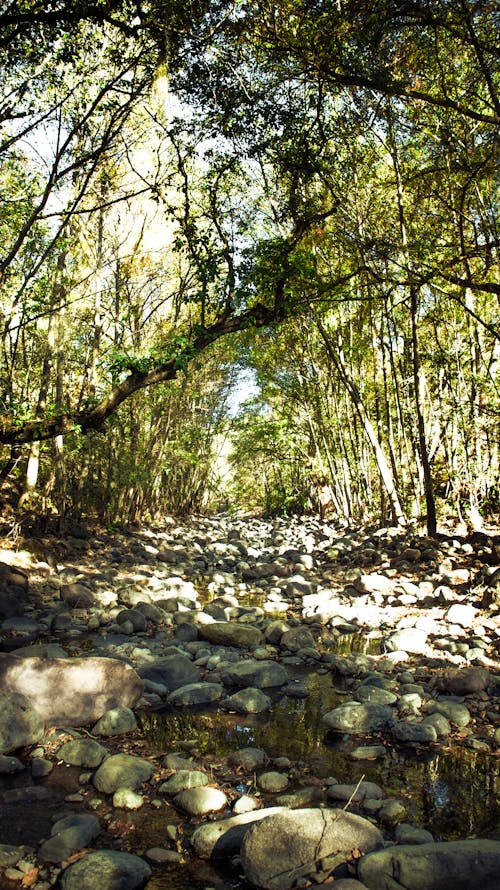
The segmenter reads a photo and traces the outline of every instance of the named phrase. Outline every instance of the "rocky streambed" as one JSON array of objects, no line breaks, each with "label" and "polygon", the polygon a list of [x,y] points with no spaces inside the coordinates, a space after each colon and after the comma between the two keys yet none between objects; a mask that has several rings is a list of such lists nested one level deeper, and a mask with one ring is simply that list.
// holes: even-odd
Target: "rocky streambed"
[{"label": "rocky streambed", "polygon": [[274,890],[329,883],[342,890],[498,888],[500,869],[499,715],[500,559],[494,536],[449,534],[433,539],[392,528],[350,529],[308,518],[273,521],[223,516],[180,521],[132,532],[92,530],[75,526],[66,535],[32,538],[16,548],[6,542],[0,558],[0,886],[91,890],[252,887]]}]

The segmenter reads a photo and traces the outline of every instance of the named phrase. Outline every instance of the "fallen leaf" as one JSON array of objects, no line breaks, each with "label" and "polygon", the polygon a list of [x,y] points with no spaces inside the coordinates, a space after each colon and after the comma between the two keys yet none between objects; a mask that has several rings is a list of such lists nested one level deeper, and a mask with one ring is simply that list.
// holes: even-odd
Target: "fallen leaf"
[{"label": "fallen leaf", "polygon": [[24,874],[23,879],[22,877],[21,885],[27,887],[32,885],[37,879],[39,874],[40,868],[35,867]]}]

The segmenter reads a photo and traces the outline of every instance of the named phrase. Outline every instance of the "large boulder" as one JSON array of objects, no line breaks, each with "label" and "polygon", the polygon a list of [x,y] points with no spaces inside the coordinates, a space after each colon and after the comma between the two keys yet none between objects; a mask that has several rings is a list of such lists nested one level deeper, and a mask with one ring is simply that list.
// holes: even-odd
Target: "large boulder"
[{"label": "large boulder", "polygon": [[252,825],[256,822],[283,811],[284,807],[269,807],[211,822],[207,822],[196,828],[191,837],[190,842],[196,856],[206,859],[225,859],[238,853],[240,849],[243,838]]},{"label": "large boulder", "polygon": [[352,859],[355,851],[356,856],[376,849],[383,845],[383,837],[380,831],[366,819],[343,810],[306,808],[302,810],[284,811],[254,824],[245,834],[241,847],[241,856],[245,876],[250,883],[265,890],[287,890],[295,885],[302,878],[316,874],[318,863],[328,857],[334,857],[337,864]]},{"label": "large boulder", "polygon": [[80,726],[96,722],[107,710],[120,706],[132,707],[142,695],[143,684],[136,672],[130,665],[116,659],[94,657],[65,659],[61,658],[53,659],[34,657],[20,657],[8,654],[0,654],[0,686],[7,692],[19,693],[25,696],[33,707],[38,711],[46,725]]},{"label": "large boulder", "polygon": [[500,870],[500,841],[480,839],[430,843],[414,845],[400,845],[371,853],[361,860],[358,867],[359,878],[370,890],[471,890],[476,887],[485,890],[498,890]]},{"label": "large boulder", "polygon": [[42,716],[33,706],[27,697],[17,692],[2,692],[0,694],[0,754],[5,754],[38,741],[43,736],[44,728],[44,722]]}]

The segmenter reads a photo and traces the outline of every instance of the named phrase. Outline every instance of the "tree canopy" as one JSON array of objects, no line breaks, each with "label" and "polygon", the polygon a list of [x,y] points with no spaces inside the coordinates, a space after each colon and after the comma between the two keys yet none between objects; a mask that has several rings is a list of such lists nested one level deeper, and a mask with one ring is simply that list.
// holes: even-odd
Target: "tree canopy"
[{"label": "tree canopy", "polygon": [[[2,337],[0,443],[5,447],[4,477],[17,464],[21,445],[32,449],[72,432],[81,452],[86,436],[117,416],[120,407],[143,393],[139,416],[131,409],[125,437],[138,443],[157,422],[158,403],[150,388],[178,389],[178,398],[210,362],[222,398],[238,357],[215,347],[224,337],[240,333],[240,354],[255,367],[282,431],[305,405],[303,438],[294,430],[298,453],[306,452],[307,484],[290,499],[305,506],[325,493],[339,511],[362,510],[363,491],[345,468],[365,462],[364,492],[370,501],[373,473],[383,494],[380,507],[402,521],[414,496],[435,526],[435,488],[489,498],[499,475],[493,448],[497,421],[498,299],[497,153],[500,100],[498,93],[498,10],[489,2],[338,0],[259,2],[26,2],[7,2],[0,15],[3,56],[0,122]],[[462,472],[474,453],[480,486]],[[354,412],[349,444],[345,436],[345,411]],[[281,337],[290,343],[284,354],[272,353]],[[282,395],[270,398],[274,374]],[[249,331],[266,332],[252,347]]]}]

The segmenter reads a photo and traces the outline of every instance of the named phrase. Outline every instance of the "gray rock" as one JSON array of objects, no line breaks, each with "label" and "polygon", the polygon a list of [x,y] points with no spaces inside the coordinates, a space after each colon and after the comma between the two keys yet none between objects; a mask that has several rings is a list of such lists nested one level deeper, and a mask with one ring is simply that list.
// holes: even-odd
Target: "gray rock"
[{"label": "gray rock", "polygon": [[246,772],[251,772],[264,766],[268,759],[266,752],[263,749],[250,747],[237,749],[230,754],[229,759],[229,763],[233,766],[240,767]]},{"label": "gray rock", "polygon": [[48,659],[0,654],[0,684],[5,691],[23,694],[37,710],[46,724],[70,726],[84,725],[95,722],[105,711],[120,705],[131,707],[138,701],[143,689],[143,684],[135,671],[130,665],[113,658],[90,657],[86,658]]},{"label": "gray rock", "polygon": [[116,617],[117,624],[123,625],[129,622],[132,626],[134,632],[141,632],[146,630],[146,617],[139,609],[132,608],[121,610]]},{"label": "gray rock", "polygon": [[440,690],[456,695],[464,695],[473,694],[485,690],[488,686],[490,682],[490,675],[487,669],[477,666],[462,668],[450,668],[442,672],[438,679],[437,686]]},{"label": "gray rock", "polygon": [[158,789],[159,793],[171,794],[173,795],[190,788],[203,786],[208,784],[208,778],[207,774],[199,770],[187,769],[180,769],[177,773],[160,785]]},{"label": "gray rock", "polygon": [[199,682],[201,678],[199,670],[194,665],[188,657],[180,654],[172,654],[159,659],[139,669],[139,675],[156,683],[160,683],[166,687],[169,692],[186,685]]},{"label": "gray rock", "polygon": [[52,762],[42,757],[34,757],[31,762],[31,774],[34,779],[42,778],[48,775],[53,771],[54,765]]},{"label": "gray rock", "polygon": [[43,735],[44,729],[43,717],[33,705],[28,698],[18,692],[2,691],[0,695],[0,754],[4,754],[29,745],[40,740]]},{"label": "gray rock", "polygon": [[413,723],[401,721],[394,724],[391,729],[392,736],[398,741],[405,743],[421,744],[437,742],[437,733],[435,727],[428,723]]},{"label": "gray rock", "polygon": [[361,702],[371,702],[377,704],[394,704],[398,699],[397,695],[389,690],[367,684],[358,687],[355,694],[357,699]]},{"label": "gray rock", "polygon": [[221,684],[206,682],[198,682],[185,685],[176,689],[167,696],[167,703],[178,706],[185,706],[205,704],[221,700],[225,688]]},{"label": "gray rock", "polygon": [[387,705],[382,705],[369,703],[361,704],[354,702],[349,702],[334,709],[323,716],[323,721],[329,730],[338,733],[357,734],[377,732],[388,727],[392,722],[394,717],[392,709]]},{"label": "gray rock", "polygon": [[62,862],[79,849],[86,847],[101,831],[99,821],[95,816],[88,814],[76,815],[64,818],[55,823],[52,828],[52,837],[43,843],[39,849],[38,854],[42,860],[54,863]]},{"label": "gray rock", "polygon": [[371,853],[361,859],[358,866],[358,875],[370,890],[431,890],[471,890],[476,887],[485,890],[498,890],[500,869],[500,842],[492,840],[474,839],[446,842],[442,842],[391,847],[387,849]]},{"label": "gray rock", "polygon": [[240,814],[226,819],[206,823],[196,828],[191,837],[190,842],[196,856],[205,859],[224,859],[239,853],[242,841],[245,834],[254,823],[282,811],[282,807],[271,807]]},{"label": "gray rock", "polygon": [[213,623],[202,625],[198,628],[199,635],[204,639],[213,644],[241,647],[246,648],[258,645],[262,640],[262,633],[259,629],[247,624],[242,624],[223,621],[217,621]]},{"label": "gray rock", "polygon": [[366,799],[380,800],[384,797],[383,792],[378,784],[368,781],[362,781],[355,784],[334,784],[329,786],[327,792],[328,799],[339,801],[351,801],[356,803],[361,802]]},{"label": "gray rock", "polygon": [[267,771],[258,776],[257,783],[259,788],[266,793],[278,793],[286,790],[289,784],[288,777],[282,773],[275,771]]},{"label": "gray rock", "polygon": [[91,731],[95,734],[105,736],[113,736],[125,734],[137,730],[137,723],[134,712],[129,708],[121,706],[121,707],[111,709],[106,712],[94,726]]},{"label": "gray rock", "polygon": [[223,792],[216,788],[208,786],[200,786],[184,790],[175,796],[174,801],[176,806],[193,816],[200,816],[219,811],[228,805],[228,800],[226,796]]},{"label": "gray rock", "polygon": [[108,751],[96,741],[89,739],[76,739],[63,744],[58,750],[57,755],[59,759],[68,764],[92,769],[98,767],[108,755]]},{"label": "gray rock", "polygon": [[141,808],[145,802],[143,796],[128,788],[119,788],[114,792],[113,799],[113,807],[129,810],[136,810]]},{"label": "gray rock", "polygon": [[286,631],[281,637],[280,641],[280,646],[287,649],[292,652],[296,652],[305,647],[315,647],[315,639],[312,633],[308,628],[301,626],[297,626]]},{"label": "gray rock", "polygon": [[116,754],[106,759],[99,768],[93,778],[93,784],[99,791],[110,794],[115,792],[119,788],[125,787],[135,790],[150,778],[153,772],[153,766],[147,761],[129,754]]},{"label": "gray rock", "polygon": [[349,753],[349,758],[356,761],[365,760],[376,760],[385,757],[388,752],[384,745],[374,745],[370,746],[358,746]]},{"label": "gray rock", "polygon": [[436,702],[431,702],[427,705],[426,710],[428,714],[433,714],[437,713],[443,715],[451,723],[462,728],[469,724],[471,717],[470,713],[465,705],[461,703],[453,701],[447,701],[441,700]]},{"label": "gray rock", "polygon": [[23,846],[15,846],[4,844],[0,844],[0,868],[4,868],[15,865],[25,856],[27,847]]},{"label": "gray rock", "polygon": [[243,714],[256,713],[260,713],[269,709],[272,703],[270,698],[257,688],[252,687],[248,687],[228,697],[221,703],[221,708]]},{"label": "gray rock", "polygon": [[427,843],[433,843],[434,841],[433,835],[428,831],[422,828],[406,823],[400,823],[395,829],[394,835],[397,843],[401,845],[413,845]]},{"label": "gray rock", "polygon": [[432,713],[425,717],[422,722],[425,725],[430,725],[434,727],[438,738],[446,738],[451,734],[452,730],[450,723],[445,716],[440,713]]},{"label": "gray rock", "polygon": [[318,861],[333,854],[340,854],[339,862],[351,859],[353,850],[357,848],[364,854],[382,845],[384,839],[378,829],[365,819],[342,810],[304,809],[279,813],[253,825],[245,835],[241,848],[241,857],[245,876],[252,884],[265,890],[287,890],[295,885],[300,878],[316,873]]},{"label": "gray rock", "polygon": [[91,607],[95,601],[93,593],[87,586],[77,582],[73,582],[62,586],[60,590],[61,599],[72,608],[86,609]]},{"label": "gray rock", "polygon": [[281,665],[272,661],[257,661],[247,659],[225,670],[222,675],[222,682],[228,686],[238,686],[255,687],[260,689],[283,686],[288,680],[288,675],[286,669]]},{"label": "gray rock", "polygon": [[0,774],[13,774],[17,772],[26,769],[24,765],[17,757],[4,755],[0,755]]},{"label": "gray rock", "polygon": [[65,870],[61,879],[61,890],[117,890],[134,890],[143,886],[151,875],[151,869],[147,863],[139,857],[132,854],[109,850],[101,850],[89,854],[78,861]]}]

